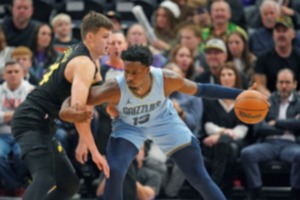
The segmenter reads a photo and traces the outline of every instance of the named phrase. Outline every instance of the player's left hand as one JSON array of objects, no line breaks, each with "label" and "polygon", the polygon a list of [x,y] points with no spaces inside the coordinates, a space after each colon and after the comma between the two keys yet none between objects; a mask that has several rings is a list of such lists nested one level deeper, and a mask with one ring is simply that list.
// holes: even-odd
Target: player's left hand
[{"label": "player's left hand", "polygon": [[110,169],[106,160],[104,156],[102,155],[97,151],[97,152],[92,153],[92,159],[93,161],[97,166],[99,170],[103,170],[103,172],[106,178],[109,178],[110,174]]}]

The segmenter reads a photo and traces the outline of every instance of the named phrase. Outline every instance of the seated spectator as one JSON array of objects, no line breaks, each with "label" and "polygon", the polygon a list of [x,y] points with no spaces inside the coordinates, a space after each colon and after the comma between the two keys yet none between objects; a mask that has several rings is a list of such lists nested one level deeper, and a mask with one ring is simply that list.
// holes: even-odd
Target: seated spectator
[{"label": "seated spectator", "polygon": [[[21,195],[20,190],[25,191],[25,184],[24,180],[27,173],[27,170],[21,158],[21,150],[19,144],[16,143],[16,141],[12,135],[10,123],[15,109],[23,102],[27,95],[34,87],[23,79],[23,75],[22,66],[18,63],[14,61],[8,61],[4,67],[4,73],[3,73],[5,82],[0,85],[0,179],[3,180],[5,189],[9,191],[13,192],[13,196],[17,195]],[[12,167],[10,161],[12,161],[13,165]]]},{"label": "seated spectator", "polygon": [[273,32],[273,31],[276,21],[280,14],[280,11],[277,3],[269,0],[270,1],[264,1],[261,5],[259,10],[260,12],[262,23],[263,26],[253,32],[250,36],[249,43],[249,47],[252,52],[257,56],[263,55],[262,54],[266,51],[270,50],[274,47]]},{"label": "seated spectator", "polygon": [[[235,24],[241,27],[246,30],[246,25],[245,19],[244,8],[240,0],[208,0],[208,10],[211,10],[211,4],[216,1],[223,1],[227,2],[230,8],[232,14],[230,18],[230,21]],[[250,0],[246,0],[248,1]]]},{"label": "seated spectator", "polygon": [[166,67],[171,64],[178,66],[183,76],[184,77],[188,79],[193,80],[195,77],[196,76],[195,69],[192,56],[193,56],[192,53],[189,48],[183,45],[176,45],[173,49],[170,54],[170,63],[167,64]]},{"label": "seated spectator", "polygon": [[22,66],[22,68],[24,72],[24,79],[26,80],[33,85],[37,86],[39,82],[39,79],[34,72],[33,68],[32,67],[32,57],[33,55],[31,51],[28,47],[24,46],[19,46],[12,51],[11,57],[15,60],[19,62]]},{"label": "seated spectator", "polygon": [[219,82],[218,78],[219,72],[221,68],[225,63],[227,59],[227,49],[225,44],[223,40],[215,38],[216,39],[211,39],[207,41],[204,49],[207,65],[208,63],[209,70],[206,71],[200,75],[195,78],[196,83],[197,82],[206,83],[213,83],[218,84]]},{"label": "seated spectator", "polygon": [[144,28],[139,24],[133,24],[133,25],[129,27],[126,37],[127,37],[127,41],[128,45],[135,45],[137,44],[148,45],[150,49],[153,54],[153,59],[152,66],[159,68],[162,68],[166,62],[166,58],[162,55],[160,51],[159,51],[148,43],[148,37]]},{"label": "seated spectator", "polygon": [[54,36],[53,43],[54,49],[58,52],[64,52],[67,48],[69,46],[75,44],[79,42],[76,38],[72,37],[72,21],[70,16],[66,14],[62,13],[57,15],[52,19],[51,24],[52,28],[53,26]]},{"label": "seated spectator", "polygon": [[[203,99],[203,105],[204,109],[203,118],[203,123],[204,131],[206,136],[203,141],[204,155],[211,160],[211,176],[214,181],[223,191],[227,198],[231,198],[233,183],[233,177],[234,165],[241,149],[247,143],[245,139],[248,131],[248,127],[238,120],[234,112],[234,101],[229,99],[225,99],[213,100]],[[221,68],[219,78],[221,85],[233,88],[242,88],[241,78],[238,71],[232,62],[228,62]]]},{"label": "seated spectator", "polygon": [[225,1],[214,1],[211,6],[211,15],[212,23],[211,27],[202,29],[202,40],[205,42],[212,38],[219,38],[223,40],[224,42],[227,40],[228,34],[234,31],[237,31],[242,33],[246,38],[248,37],[246,32],[240,27],[235,24],[234,24],[229,21],[231,16],[231,12],[229,4]]},{"label": "seated spectator", "polygon": [[2,25],[3,31],[6,37],[6,41],[8,46],[16,47],[21,45],[30,47],[30,39],[38,23],[38,22],[34,21],[31,19],[33,12],[33,1],[31,0],[13,0],[12,3],[13,3],[12,8],[12,17],[5,18]]},{"label": "seated spectator", "polygon": [[[297,0],[291,0],[285,1],[287,0],[282,1],[278,0],[270,0],[273,1],[278,5],[280,12],[281,15],[286,15],[292,18],[293,24],[295,27],[295,29],[299,29],[300,25],[300,2]],[[266,1],[271,1],[269,0],[256,0],[256,5],[257,9],[252,13],[249,23],[249,26],[253,28],[258,28],[262,27],[261,21],[260,18],[261,17],[259,12],[258,11],[261,4]],[[281,5],[278,4],[281,3]]]},{"label": "seated spectator", "polygon": [[284,68],[289,68],[295,73],[297,82],[298,82],[297,90],[300,90],[300,50],[292,46],[292,41],[295,37],[295,33],[293,25],[290,17],[286,16],[280,16],[276,21],[273,33],[274,43],[275,41],[275,47],[258,57],[255,65],[255,69],[254,80],[258,85],[258,90],[267,95],[269,95],[276,90],[276,80],[278,71]]},{"label": "seated spectator", "polygon": [[43,78],[43,74],[47,71],[49,67],[56,59],[58,55],[58,54],[55,50],[52,43],[53,38],[53,34],[52,30],[50,26],[46,24],[40,24],[35,30],[32,38],[30,48],[33,53],[33,64],[32,68],[34,73],[36,77],[40,80]]},{"label": "seated spectator", "polygon": [[123,31],[122,30],[122,19],[121,14],[111,10],[107,12],[106,15],[112,22],[113,24],[113,30],[119,32]]},{"label": "seated spectator", "polygon": [[283,161],[290,163],[292,165],[290,178],[290,182],[292,189],[292,200],[300,200],[300,177],[299,173],[300,169],[300,146],[296,141],[296,137],[299,137],[300,129],[300,99],[295,90],[297,86],[297,81],[294,73],[289,69],[283,69],[278,72],[278,75],[276,85],[277,90],[272,93],[269,99],[270,105],[268,114],[264,121],[256,125],[256,133],[261,142],[245,147],[241,153],[241,161],[246,176],[247,186],[249,193],[249,200],[256,200],[262,198],[261,188],[263,185],[259,168],[259,164],[277,159]]},{"label": "seated spectator", "polygon": [[0,81],[2,78],[1,79],[2,70],[4,67],[5,63],[11,59],[11,53],[13,49],[12,47],[8,47],[6,43],[6,39],[2,28],[0,25]]},{"label": "seated spectator", "polygon": [[180,44],[186,46],[192,53],[193,60],[195,68],[195,75],[199,75],[205,71],[209,69],[205,60],[205,56],[202,51],[198,48],[200,45],[202,41],[201,36],[201,29],[197,25],[191,24],[187,24],[189,25],[182,26],[179,30],[179,34]]},{"label": "seated spectator", "polygon": [[160,4],[155,13],[154,26],[154,31],[158,39],[154,41],[150,44],[152,45],[159,50],[163,51],[161,52],[166,52],[170,50],[171,46],[175,44],[176,42],[177,30],[178,20],[180,16],[180,10],[177,4],[170,1],[165,0]]},{"label": "seated spectator", "polygon": [[255,60],[256,62],[256,57],[249,51],[247,39],[239,32],[232,32],[229,36],[227,41],[228,55],[228,61],[229,61],[233,62],[235,66],[238,70],[241,73],[245,74],[246,77],[249,85],[251,85],[253,81],[254,70]]}]

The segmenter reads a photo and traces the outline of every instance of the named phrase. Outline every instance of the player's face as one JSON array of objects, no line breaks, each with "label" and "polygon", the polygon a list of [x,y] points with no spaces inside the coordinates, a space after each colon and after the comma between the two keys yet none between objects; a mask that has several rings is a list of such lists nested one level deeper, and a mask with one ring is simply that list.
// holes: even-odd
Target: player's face
[{"label": "player's face", "polygon": [[139,87],[145,82],[146,78],[149,74],[149,67],[144,65],[139,62],[125,61],[124,69],[124,73],[126,81],[127,84],[129,88],[134,89],[138,88]]},{"label": "player's face", "polygon": [[293,77],[291,73],[287,72],[283,72],[278,75],[278,76],[276,85],[281,97],[284,98],[288,98],[292,91],[296,89],[297,85],[297,82],[293,80]]},{"label": "player's face", "polygon": [[108,46],[109,44],[112,31],[108,29],[102,28],[101,28],[94,34],[92,34],[92,45],[93,43],[95,53],[97,53],[99,55],[103,55],[107,54]]},{"label": "player's face", "polygon": [[233,88],[235,86],[236,78],[234,71],[231,69],[224,68],[220,73],[220,81],[221,85]]}]

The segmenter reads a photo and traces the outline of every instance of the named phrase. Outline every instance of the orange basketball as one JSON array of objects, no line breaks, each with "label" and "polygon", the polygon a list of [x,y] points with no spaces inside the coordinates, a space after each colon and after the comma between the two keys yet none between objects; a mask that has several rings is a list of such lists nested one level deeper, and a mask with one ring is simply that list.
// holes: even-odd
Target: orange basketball
[{"label": "orange basketball", "polygon": [[247,90],[243,92],[236,98],[234,106],[234,110],[237,117],[243,122],[249,124],[255,124],[262,121],[266,116],[268,112],[269,108],[269,105],[265,97],[260,92],[253,90]]}]

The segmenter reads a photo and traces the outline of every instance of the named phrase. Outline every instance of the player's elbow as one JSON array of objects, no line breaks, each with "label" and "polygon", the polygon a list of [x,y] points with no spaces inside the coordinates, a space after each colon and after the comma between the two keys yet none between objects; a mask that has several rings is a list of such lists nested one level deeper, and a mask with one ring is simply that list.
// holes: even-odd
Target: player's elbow
[{"label": "player's elbow", "polygon": [[64,121],[67,122],[74,123],[74,121],[75,123],[74,118],[72,118],[72,114],[69,113],[68,109],[61,109],[59,113],[59,118]]}]

